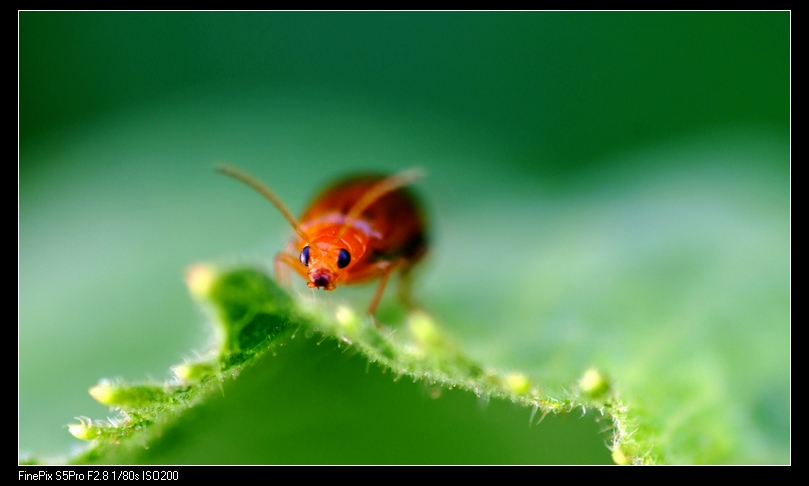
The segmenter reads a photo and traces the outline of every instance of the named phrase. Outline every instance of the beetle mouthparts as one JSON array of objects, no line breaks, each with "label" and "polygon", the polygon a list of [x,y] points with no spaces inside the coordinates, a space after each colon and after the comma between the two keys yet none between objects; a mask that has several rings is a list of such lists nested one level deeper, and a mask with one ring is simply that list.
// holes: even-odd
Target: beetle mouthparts
[{"label": "beetle mouthparts", "polygon": [[326,290],[334,290],[336,286],[332,275],[326,272],[318,272],[316,273],[310,274],[310,282],[307,284],[309,288],[320,288]]}]

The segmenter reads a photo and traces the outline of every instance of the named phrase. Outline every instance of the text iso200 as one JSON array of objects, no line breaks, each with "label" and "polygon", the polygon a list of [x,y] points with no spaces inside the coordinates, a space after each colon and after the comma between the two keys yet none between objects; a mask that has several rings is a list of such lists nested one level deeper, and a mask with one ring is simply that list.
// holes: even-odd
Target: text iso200
[{"label": "text iso200", "polygon": [[145,470],[144,473],[144,480],[179,480],[179,475],[178,471],[158,470]]}]

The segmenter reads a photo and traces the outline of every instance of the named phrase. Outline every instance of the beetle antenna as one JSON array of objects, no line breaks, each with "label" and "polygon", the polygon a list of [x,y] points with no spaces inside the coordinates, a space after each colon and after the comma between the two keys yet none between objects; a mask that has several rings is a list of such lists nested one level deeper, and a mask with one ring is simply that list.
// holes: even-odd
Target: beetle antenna
[{"label": "beetle antenna", "polygon": [[419,168],[413,168],[386,178],[377,183],[368,190],[351,208],[346,215],[345,222],[338,232],[334,240],[336,244],[347,230],[351,221],[356,220],[369,206],[382,197],[391,192],[400,188],[408,185],[424,177],[424,171]]},{"label": "beetle antenna", "polygon": [[216,167],[217,171],[221,173],[237,180],[249,186],[266,198],[278,209],[291,225],[295,231],[302,239],[308,243],[309,239],[303,231],[295,218],[290,211],[277,195],[272,190],[257,179],[243,171],[234,167],[225,164],[221,164]]}]

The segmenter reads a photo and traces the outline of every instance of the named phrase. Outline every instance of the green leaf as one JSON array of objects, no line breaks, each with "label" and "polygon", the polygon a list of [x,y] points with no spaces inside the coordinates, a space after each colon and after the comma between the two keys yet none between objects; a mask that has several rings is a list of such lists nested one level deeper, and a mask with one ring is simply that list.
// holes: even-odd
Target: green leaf
[{"label": "green leaf", "polygon": [[[531,410],[530,418],[523,426],[530,425],[537,411],[542,418],[549,413],[566,413],[577,407],[598,409],[600,416],[608,415],[621,404],[607,394],[607,385],[602,383],[600,393],[563,392],[555,396],[547,393],[521,373],[504,373],[478,365],[464,355],[430,316],[421,312],[412,313],[403,325],[406,332],[397,333],[389,329],[380,329],[366,316],[360,316],[344,305],[334,308],[303,301],[296,303],[261,271],[249,268],[221,270],[205,265],[196,265],[189,270],[187,280],[192,293],[208,311],[220,333],[221,344],[215,354],[208,359],[175,367],[177,380],[163,384],[133,384],[105,382],[91,389],[90,394],[99,402],[120,409],[120,417],[111,421],[83,420],[70,426],[70,432],[79,439],[95,441],[91,447],[73,459],[73,463],[161,461],[160,448],[173,449],[164,442],[178,440],[176,431],[188,429],[184,422],[195,421],[191,408],[216,398],[222,391],[222,379],[238,377],[245,369],[261,365],[262,358],[269,353],[276,355],[282,347],[307,340],[294,340],[298,333],[320,335],[318,347],[326,338],[378,365],[395,377],[408,376],[430,388],[432,396],[455,389],[473,392],[478,398],[508,400]],[[313,353],[305,347],[295,350],[308,357]],[[283,417],[273,416],[275,426],[284,421]],[[239,463],[249,459],[249,455],[234,459]],[[156,444],[158,453],[149,452]]]}]

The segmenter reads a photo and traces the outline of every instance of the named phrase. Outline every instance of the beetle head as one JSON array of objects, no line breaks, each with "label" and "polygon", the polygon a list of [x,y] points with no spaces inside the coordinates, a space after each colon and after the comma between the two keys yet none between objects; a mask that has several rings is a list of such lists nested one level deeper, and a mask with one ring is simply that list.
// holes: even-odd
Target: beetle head
[{"label": "beetle head", "polygon": [[302,248],[300,255],[300,262],[308,268],[309,281],[307,285],[311,288],[321,288],[327,290],[335,290],[336,282],[340,276],[352,263],[352,256],[348,242],[341,239],[335,242],[333,237],[326,235],[312,240]]}]

